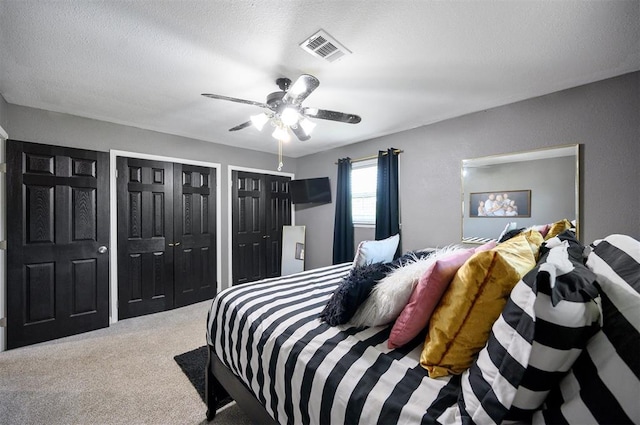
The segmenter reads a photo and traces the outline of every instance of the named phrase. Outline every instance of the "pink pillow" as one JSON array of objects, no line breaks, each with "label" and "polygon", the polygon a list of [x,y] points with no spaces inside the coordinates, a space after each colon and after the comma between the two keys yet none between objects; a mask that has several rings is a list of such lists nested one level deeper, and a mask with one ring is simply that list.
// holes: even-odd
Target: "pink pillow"
[{"label": "pink pillow", "polygon": [[547,234],[551,226],[550,224],[545,224],[543,225],[536,225],[529,227],[532,229],[539,231],[543,237],[543,238],[546,237]]},{"label": "pink pillow", "polygon": [[392,349],[405,345],[418,335],[426,326],[434,310],[443,294],[458,270],[474,253],[489,250],[496,246],[496,241],[491,241],[479,247],[459,250],[438,260],[424,272],[414,289],[408,302],[396,320],[389,337],[388,347]]},{"label": "pink pillow", "polygon": [[473,249],[473,251],[474,253],[491,250],[497,246],[497,242],[494,240],[493,240]]}]

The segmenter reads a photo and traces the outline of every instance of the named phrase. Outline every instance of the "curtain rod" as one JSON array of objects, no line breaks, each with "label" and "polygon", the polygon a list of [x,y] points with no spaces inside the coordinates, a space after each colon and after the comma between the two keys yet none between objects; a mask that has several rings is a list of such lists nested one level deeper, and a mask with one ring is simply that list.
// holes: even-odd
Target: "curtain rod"
[{"label": "curtain rod", "polygon": [[[351,163],[353,163],[365,161],[378,158],[378,155],[370,155],[370,156],[353,159],[350,160]],[[400,149],[394,149],[393,153],[398,154],[403,153],[404,151]],[[386,150],[385,152],[384,150],[383,155],[387,155],[387,154]],[[339,162],[335,162],[336,166]]]}]

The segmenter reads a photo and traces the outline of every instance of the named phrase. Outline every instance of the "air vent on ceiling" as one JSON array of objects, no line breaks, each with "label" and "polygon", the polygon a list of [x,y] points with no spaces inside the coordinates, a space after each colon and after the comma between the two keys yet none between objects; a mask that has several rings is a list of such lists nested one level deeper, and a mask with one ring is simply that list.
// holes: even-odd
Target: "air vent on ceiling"
[{"label": "air vent on ceiling", "polygon": [[326,32],[324,30],[320,30],[308,38],[299,45],[302,49],[315,56],[328,61],[333,62],[352,52],[338,42]]}]

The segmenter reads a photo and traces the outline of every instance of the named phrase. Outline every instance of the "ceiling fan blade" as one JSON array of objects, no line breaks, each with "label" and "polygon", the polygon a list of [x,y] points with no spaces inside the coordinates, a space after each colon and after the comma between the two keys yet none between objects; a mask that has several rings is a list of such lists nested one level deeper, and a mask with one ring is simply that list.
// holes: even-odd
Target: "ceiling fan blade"
[{"label": "ceiling fan blade", "polygon": [[248,100],[236,98],[220,95],[205,93],[201,95],[210,98],[223,100],[235,102],[240,103],[248,104],[265,108],[269,109],[269,106],[265,103]]},{"label": "ceiling fan blade", "polygon": [[289,88],[283,98],[283,102],[299,105],[319,86],[319,81],[316,77],[306,74],[302,74]]},{"label": "ceiling fan blade", "polygon": [[292,131],[300,141],[305,141],[310,139],[310,135],[306,134],[304,130],[299,125],[291,128]]},{"label": "ceiling fan blade", "polygon": [[237,131],[248,127],[252,125],[252,121],[248,121],[234,127],[228,130],[231,131]]},{"label": "ceiling fan blade", "polygon": [[356,124],[361,121],[361,117],[357,115],[334,111],[314,108],[302,108],[302,114],[306,116],[321,119],[328,120],[337,121],[345,123]]}]

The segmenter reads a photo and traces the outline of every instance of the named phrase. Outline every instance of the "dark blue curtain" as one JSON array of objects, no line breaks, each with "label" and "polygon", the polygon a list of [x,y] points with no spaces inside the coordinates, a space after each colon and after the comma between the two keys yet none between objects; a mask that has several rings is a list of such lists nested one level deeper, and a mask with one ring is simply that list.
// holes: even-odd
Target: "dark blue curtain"
[{"label": "dark blue curtain", "polygon": [[[398,150],[391,148],[386,151],[379,151],[377,166],[376,219],[375,239],[380,240],[396,234],[400,233],[399,201],[398,186]],[[401,247],[402,239],[401,237],[396,253],[396,257],[400,256],[402,249]]]},{"label": "dark blue curtain", "polygon": [[351,191],[351,171],[352,167],[350,158],[343,158],[338,161],[338,168],[336,201],[336,205],[334,227],[333,254],[333,264],[337,264],[352,261],[354,257],[354,232],[352,214]]}]

